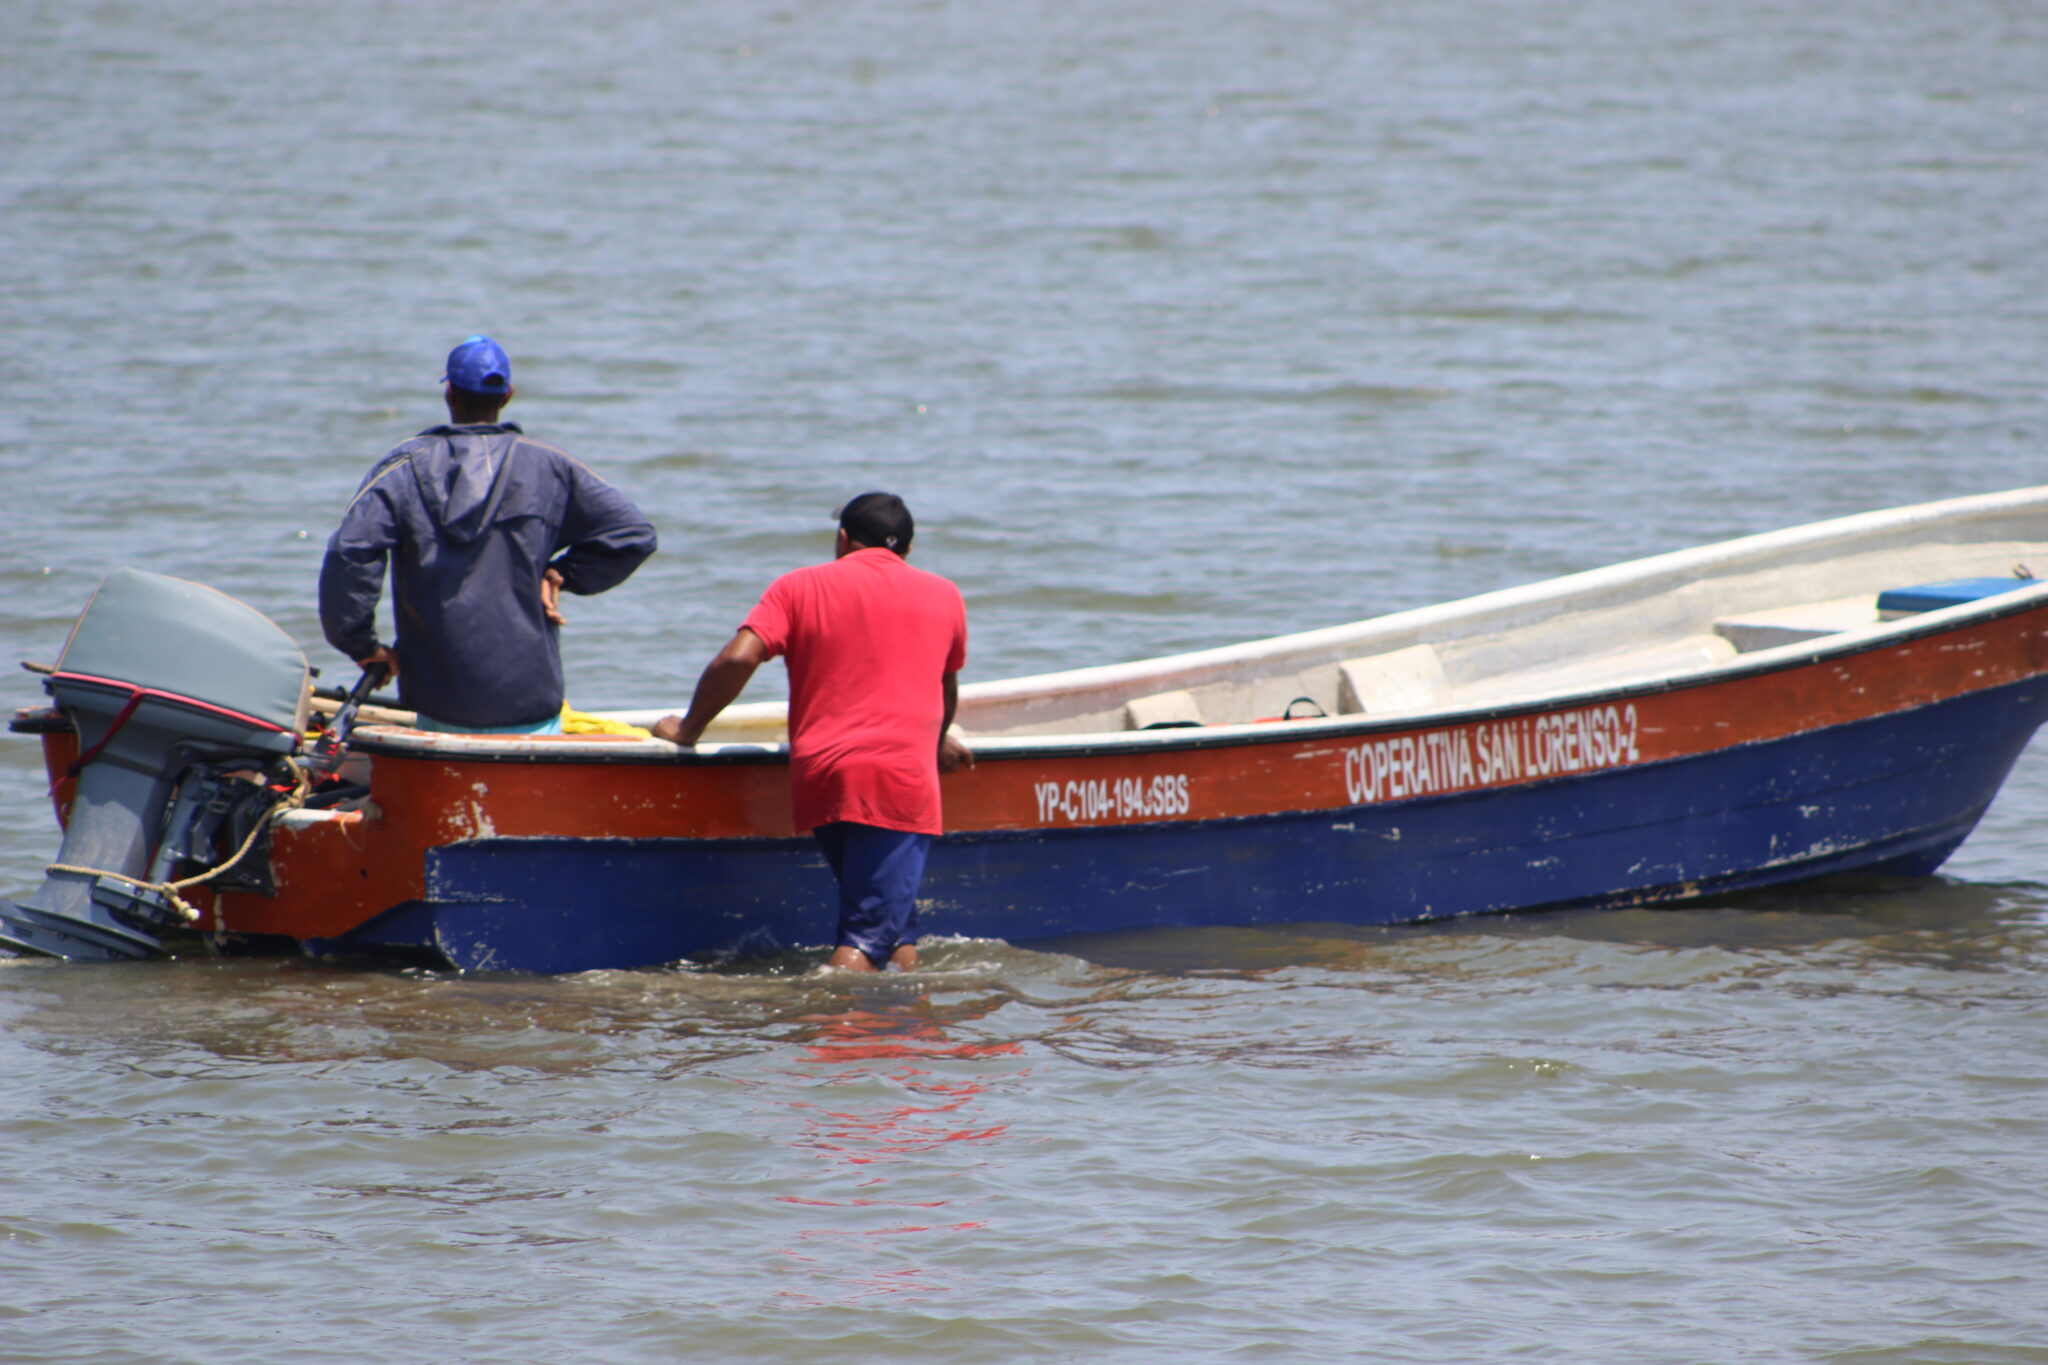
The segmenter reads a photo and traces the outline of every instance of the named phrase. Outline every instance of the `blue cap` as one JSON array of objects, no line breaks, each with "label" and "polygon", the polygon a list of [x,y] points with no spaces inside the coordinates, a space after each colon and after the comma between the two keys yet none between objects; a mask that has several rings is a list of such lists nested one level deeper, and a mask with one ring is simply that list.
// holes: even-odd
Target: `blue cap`
[{"label": "blue cap", "polygon": [[465,339],[450,352],[443,381],[460,390],[484,395],[504,395],[510,391],[511,368],[509,360],[502,348],[489,337],[478,334]]}]

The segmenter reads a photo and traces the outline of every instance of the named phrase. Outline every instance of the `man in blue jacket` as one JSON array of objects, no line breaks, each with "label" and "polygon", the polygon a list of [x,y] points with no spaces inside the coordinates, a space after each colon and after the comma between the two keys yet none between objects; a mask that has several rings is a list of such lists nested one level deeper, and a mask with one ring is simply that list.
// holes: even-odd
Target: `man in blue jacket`
[{"label": "man in blue jacket", "polygon": [[[472,336],[451,351],[444,380],[449,423],[428,429],[392,450],[367,475],[328,544],[318,587],[322,627],[330,644],[365,667],[382,663],[396,671],[401,703],[418,710],[421,728],[472,733],[558,733],[565,691],[557,634],[559,593],[596,594],[623,582],[657,546],[653,526],[627,498],[577,460],[498,418],[514,394],[508,357],[490,337]],[[392,564],[395,641],[380,643],[375,620],[388,558]]]}]

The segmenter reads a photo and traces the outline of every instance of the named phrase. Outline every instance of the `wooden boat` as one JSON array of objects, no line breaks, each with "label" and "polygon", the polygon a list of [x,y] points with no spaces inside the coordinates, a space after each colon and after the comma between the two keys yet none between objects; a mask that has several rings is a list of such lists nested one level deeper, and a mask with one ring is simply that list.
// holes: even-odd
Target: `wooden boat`
[{"label": "wooden boat", "polygon": [[[1319,921],[1376,924],[1507,911],[1670,902],[1854,870],[1905,876],[1931,874],[1974,828],[2048,707],[2048,486],[1870,513],[1670,554],[1343,626],[1163,658],[962,687],[960,721],[978,761],[943,782],[947,833],[932,849],[921,908],[925,933],[1018,941],[1121,928]],[[791,829],[781,703],[733,707],[694,752],[633,735],[453,736],[411,730],[399,715],[357,726],[349,747],[368,792],[331,808],[288,810],[270,833],[268,876],[210,897],[193,887],[200,939],[217,950],[275,947],[390,957],[470,970],[570,971],[647,966],[754,948],[821,944],[831,937],[831,878],[812,841]],[[13,728],[42,734],[61,812],[78,741],[66,711],[22,711]],[[606,716],[619,725],[650,725],[663,708]]]}]

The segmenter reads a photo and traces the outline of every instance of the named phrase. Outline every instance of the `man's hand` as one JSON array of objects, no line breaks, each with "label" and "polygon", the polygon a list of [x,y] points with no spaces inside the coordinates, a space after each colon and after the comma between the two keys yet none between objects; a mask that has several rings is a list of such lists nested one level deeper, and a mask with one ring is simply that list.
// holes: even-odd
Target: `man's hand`
[{"label": "man's hand", "polygon": [[560,626],[566,624],[566,618],[560,609],[560,595],[565,575],[550,566],[542,575],[540,598],[546,620],[550,625]]},{"label": "man's hand", "polygon": [[381,665],[386,671],[384,678],[376,686],[386,685],[397,680],[399,673],[397,658],[388,647],[380,646],[369,655],[357,661],[358,666],[366,670]]},{"label": "man's hand", "polygon": [[652,732],[656,738],[665,740],[683,747],[694,747],[699,735],[689,733],[685,727],[684,718],[670,713],[659,719],[652,728]]}]

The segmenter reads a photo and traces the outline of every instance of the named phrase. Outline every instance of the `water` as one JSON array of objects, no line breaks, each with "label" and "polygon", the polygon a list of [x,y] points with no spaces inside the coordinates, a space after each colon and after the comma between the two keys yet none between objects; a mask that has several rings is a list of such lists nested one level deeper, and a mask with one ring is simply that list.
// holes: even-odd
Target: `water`
[{"label": "water", "polygon": [[[901,491],[922,518],[917,560],[960,581],[972,615],[970,681],[1327,624],[1822,516],[2040,481],[2048,367],[2048,12],[2015,4],[1266,3],[634,5],[15,4],[0,9],[1,644],[46,661],[100,574],[123,562],[201,578],[269,612],[338,680],[311,609],[321,542],[371,459],[435,417],[440,357],[460,335],[488,329],[512,350],[528,429],[584,455],[650,511],[665,551],[619,592],[570,604],[571,700],[589,709],[677,699],[771,574],[826,553],[830,508],[868,486]],[[1039,945],[939,942],[918,976],[860,983],[818,975],[815,951],[742,971],[486,980],[343,972],[290,962],[0,967],[0,1361],[1184,1360],[2048,1361],[2044,1061],[2048,1053],[2048,766],[2033,752],[1941,880],[1822,888],[1687,911],[1522,918],[1433,929],[1162,932]],[[33,744],[0,744],[0,882],[31,885],[54,845]]]}]

